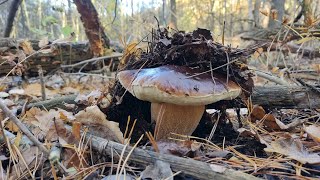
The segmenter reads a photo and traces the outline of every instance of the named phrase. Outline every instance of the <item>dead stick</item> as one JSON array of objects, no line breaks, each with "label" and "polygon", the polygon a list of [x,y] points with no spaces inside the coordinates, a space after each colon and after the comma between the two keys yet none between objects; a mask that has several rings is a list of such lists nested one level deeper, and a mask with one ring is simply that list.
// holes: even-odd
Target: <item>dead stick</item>
[{"label": "dead stick", "polygon": [[[207,163],[187,158],[184,158],[166,154],[157,153],[152,151],[135,148],[130,155],[130,161],[132,161],[144,165],[148,165],[152,164],[157,160],[163,161],[169,163],[172,170],[177,172],[182,171],[183,173],[198,179],[210,179],[233,180],[235,179],[240,180],[258,180],[259,178],[242,172],[226,168],[223,172],[219,172],[215,171],[215,167],[212,165],[211,167],[209,163]],[[86,138],[91,141],[92,148],[96,150],[105,156],[111,156],[113,151],[117,151],[120,155],[125,146],[122,144],[111,141],[96,136],[88,135],[87,134]],[[133,147],[126,147],[124,154],[126,156],[128,156],[132,148]],[[70,131],[71,126],[66,128]]]},{"label": "dead stick", "polygon": [[49,152],[44,146],[41,142],[39,142],[37,138],[32,134],[26,126],[22,123],[21,122],[9,109],[4,103],[2,99],[0,99],[0,107],[3,111],[6,116],[17,125],[22,132],[35,144],[39,149],[47,155],[49,154]]}]

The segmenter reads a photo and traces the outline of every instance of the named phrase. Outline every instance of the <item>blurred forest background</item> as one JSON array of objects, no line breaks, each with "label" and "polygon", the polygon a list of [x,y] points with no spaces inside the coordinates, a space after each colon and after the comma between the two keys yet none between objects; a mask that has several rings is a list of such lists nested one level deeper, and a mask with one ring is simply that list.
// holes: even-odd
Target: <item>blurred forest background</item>
[{"label": "blurred forest background", "polygon": [[[157,26],[157,19],[161,26],[187,31],[191,31],[199,27],[211,30],[214,34],[215,40],[220,41],[223,30],[226,38],[231,37],[235,37],[241,33],[250,31],[256,28],[268,28],[272,29],[281,26],[281,22],[284,18],[291,22],[295,20],[303,24],[305,17],[299,18],[299,14],[304,6],[308,6],[312,12],[308,12],[315,18],[319,16],[320,0],[306,0],[302,1],[298,0],[144,0],[92,0],[93,3],[96,7],[107,36],[113,41],[118,42],[120,37],[126,39],[127,43],[134,41],[139,41],[149,34],[152,28]],[[87,39],[76,7],[72,0],[2,0],[0,8],[0,28],[1,34],[4,34],[7,18],[10,12],[11,1],[16,1],[21,3],[17,12],[10,37],[34,39],[40,39],[47,36],[52,40],[69,36],[71,32],[75,32],[76,37],[75,41],[82,41]],[[265,16],[259,12],[269,12],[276,8],[279,22],[275,21],[268,16]],[[234,44],[239,46],[239,42]],[[225,22],[225,30],[223,25]]]}]

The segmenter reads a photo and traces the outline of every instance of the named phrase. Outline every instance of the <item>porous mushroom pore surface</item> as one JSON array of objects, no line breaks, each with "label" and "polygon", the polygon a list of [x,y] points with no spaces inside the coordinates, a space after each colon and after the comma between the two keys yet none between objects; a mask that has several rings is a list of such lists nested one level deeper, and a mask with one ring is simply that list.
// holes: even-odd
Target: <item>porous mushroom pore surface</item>
[{"label": "porous mushroom pore surface", "polygon": [[230,100],[235,98],[241,94],[241,88],[234,82],[221,75],[209,72],[207,73],[202,73],[202,71],[197,68],[191,68],[182,66],[166,65],[155,68],[149,68],[137,70],[127,70],[119,72],[117,76],[120,82],[132,95],[141,100],[160,103],[169,103],[179,105],[204,105],[213,103],[222,100]]}]

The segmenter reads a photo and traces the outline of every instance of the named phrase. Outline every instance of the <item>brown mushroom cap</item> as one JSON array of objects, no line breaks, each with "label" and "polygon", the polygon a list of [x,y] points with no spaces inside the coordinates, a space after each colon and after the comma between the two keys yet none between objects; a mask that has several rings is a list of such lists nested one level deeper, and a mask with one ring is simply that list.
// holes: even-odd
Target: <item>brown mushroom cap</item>
[{"label": "brown mushroom cap", "polygon": [[171,65],[166,65],[155,68],[149,68],[138,70],[127,70],[119,72],[117,76],[120,82],[132,95],[141,100],[160,103],[168,103],[180,105],[204,105],[213,103],[222,100],[230,100],[235,98],[241,94],[241,88],[236,83],[230,80],[227,82],[226,78],[220,75],[213,73],[197,74],[202,72],[198,69]]}]

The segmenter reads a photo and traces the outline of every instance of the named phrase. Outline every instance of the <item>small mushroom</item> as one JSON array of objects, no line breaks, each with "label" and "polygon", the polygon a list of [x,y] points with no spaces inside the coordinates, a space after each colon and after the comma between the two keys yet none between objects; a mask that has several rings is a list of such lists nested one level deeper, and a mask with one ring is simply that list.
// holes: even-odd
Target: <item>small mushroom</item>
[{"label": "small mushroom", "polygon": [[151,102],[151,119],[156,122],[155,132],[154,135],[157,140],[167,138],[172,133],[187,135],[191,135],[196,128],[205,110],[205,105],[213,103],[222,100],[230,100],[239,96],[241,92],[241,88],[234,82],[218,74],[212,73],[203,73],[197,68],[193,68],[170,65],[167,65],[155,68],[149,68],[138,70],[127,70],[119,72],[117,76],[122,86],[128,90],[132,95],[141,100]]}]

